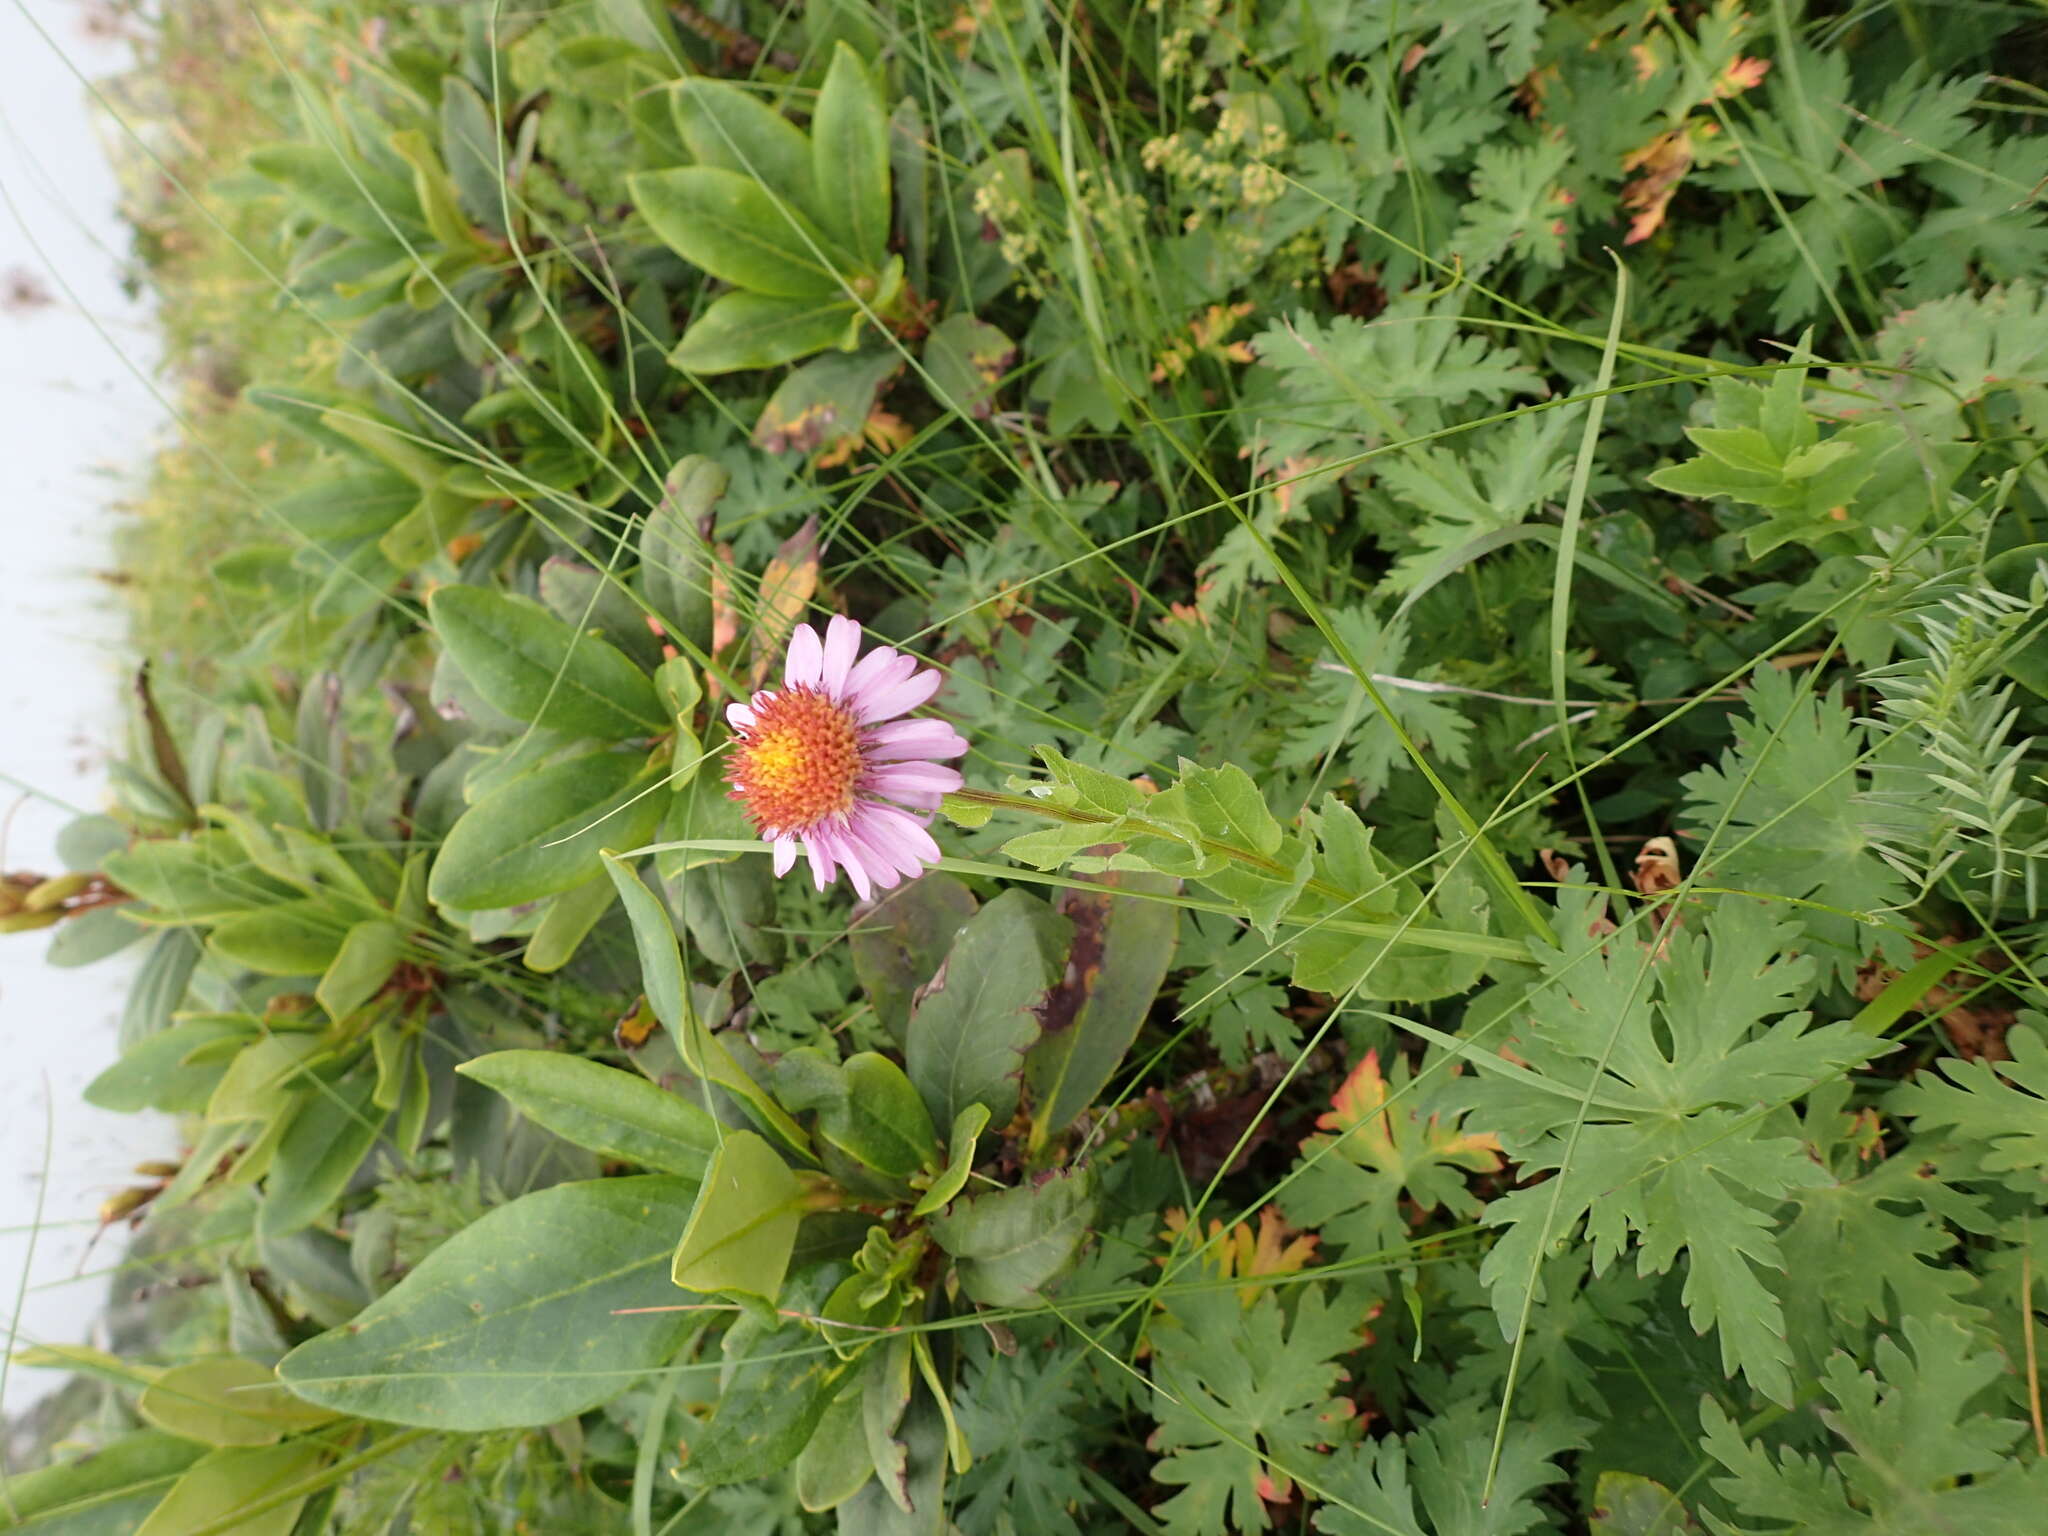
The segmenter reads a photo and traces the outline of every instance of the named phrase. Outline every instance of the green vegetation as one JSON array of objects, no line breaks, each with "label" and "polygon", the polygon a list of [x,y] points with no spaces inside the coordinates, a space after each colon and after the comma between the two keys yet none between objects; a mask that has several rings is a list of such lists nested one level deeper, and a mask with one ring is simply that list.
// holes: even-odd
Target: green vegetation
[{"label": "green vegetation", "polygon": [[[2048,252],[2040,22],[2003,6],[1317,5],[850,1],[395,7],[172,5],[124,114],[143,253],[164,296],[185,435],[161,460],[127,547],[145,675],[115,809],[71,828],[66,872],[12,882],[0,927],[51,930],[53,962],[141,954],[118,1060],[92,1101],[181,1116],[190,1152],[125,1201],[147,1239],[129,1258],[185,1297],[137,1349],[66,1353],[97,1397],[48,1466],[6,1481],[0,1530],[169,1536],[625,1532],[1477,1536],[2036,1531],[2048,1494],[2036,1313],[2048,1264],[2048,749]],[[867,898],[774,867],[726,774],[809,804],[824,760],[740,740],[729,717],[838,613],[944,673],[927,711],[967,741],[930,869]]]}]

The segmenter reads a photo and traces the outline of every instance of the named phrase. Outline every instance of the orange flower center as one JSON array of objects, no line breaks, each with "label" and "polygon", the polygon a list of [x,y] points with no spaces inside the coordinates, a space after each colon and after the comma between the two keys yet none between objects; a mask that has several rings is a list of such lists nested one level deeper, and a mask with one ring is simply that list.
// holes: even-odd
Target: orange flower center
[{"label": "orange flower center", "polygon": [[840,703],[812,687],[799,684],[754,705],[755,723],[739,730],[727,772],[732,794],[763,833],[799,833],[830,816],[851,812],[863,766],[858,726],[853,714]]}]

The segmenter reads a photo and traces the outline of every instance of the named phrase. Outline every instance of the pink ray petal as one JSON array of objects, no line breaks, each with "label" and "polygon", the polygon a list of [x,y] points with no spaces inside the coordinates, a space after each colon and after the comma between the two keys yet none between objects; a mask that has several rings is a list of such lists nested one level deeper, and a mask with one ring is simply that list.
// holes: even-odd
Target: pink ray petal
[{"label": "pink ray petal", "polygon": [[825,692],[835,697],[842,696],[862,638],[861,627],[855,620],[835,614],[828,622],[823,647],[819,684]]},{"label": "pink ray petal", "polygon": [[791,637],[785,662],[784,681],[786,686],[816,686],[819,681],[823,660],[823,649],[817,632],[808,624],[797,625]]},{"label": "pink ray petal", "polygon": [[943,675],[936,670],[926,669],[912,675],[908,680],[869,692],[853,706],[857,718],[864,723],[876,723],[903,714],[924,704],[936,693],[943,683]]}]

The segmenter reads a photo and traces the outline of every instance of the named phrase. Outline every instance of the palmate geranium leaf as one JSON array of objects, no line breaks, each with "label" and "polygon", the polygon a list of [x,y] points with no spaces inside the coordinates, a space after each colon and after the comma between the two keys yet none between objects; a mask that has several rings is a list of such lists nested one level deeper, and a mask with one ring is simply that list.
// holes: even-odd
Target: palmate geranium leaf
[{"label": "palmate geranium leaf", "polygon": [[1862,797],[1868,792],[1868,776],[1860,761],[1869,739],[1841,702],[1839,688],[1822,697],[1800,694],[1791,674],[1766,665],[1753,675],[1749,716],[1736,722],[1736,743],[1714,764],[1686,776],[1687,823],[1703,839],[1725,824],[1713,842],[1703,844],[1704,878],[1713,884],[1806,898],[1817,905],[1800,913],[1808,934],[1826,944],[1838,975],[1847,977],[1870,950],[1885,943],[1882,931],[1852,915],[1893,908],[1907,897],[1905,881],[1877,855]]},{"label": "palmate geranium leaf", "polygon": [[1329,1536],[1513,1536],[1557,1529],[1551,1514],[1536,1499],[1543,1489],[1565,1477],[1554,1457],[1581,1444],[1582,1423],[1568,1416],[1552,1415],[1537,1423],[1512,1423],[1504,1440],[1490,1498],[1484,1498],[1497,1409],[1485,1399],[1465,1401],[1435,1416],[1427,1428],[1407,1435],[1390,1435],[1340,1452],[1324,1475],[1326,1506],[1316,1515],[1315,1527]]},{"label": "palmate geranium leaf", "polygon": [[[1297,767],[1329,761],[1343,776],[1356,780],[1367,800],[1384,790],[1393,774],[1414,768],[1391,724],[1373,705],[1356,677],[1326,648],[1310,666],[1299,707],[1301,723],[1289,729],[1278,763]],[[1403,730],[1436,761],[1460,767],[1467,763],[1471,726],[1451,700],[1419,689],[1382,687],[1382,697]],[[1383,627],[1370,605],[1336,610],[1329,617],[1355,658],[1372,673],[1414,676],[1419,681],[1433,681],[1435,668],[1408,666],[1409,640],[1404,626]]]},{"label": "palmate geranium leaf", "polygon": [[1892,1092],[1887,1109],[1909,1120],[1917,1137],[1960,1144],[1974,1159],[1981,1174],[2040,1200],[2048,1189],[2048,1039],[2044,1039],[2048,1018],[2029,1010],[2005,1038],[2012,1059],[2006,1062],[1942,1060],[1938,1071],[1924,1070]]},{"label": "palmate geranium leaf", "polygon": [[1468,1175],[1499,1170],[1499,1140],[1488,1132],[1464,1130],[1460,1116],[1442,1107],[1441,1090],[1452,1081],[1441,1060],[1425,1065],[1422,1077],[1413,1079],[1405,1058],[1396,1056],[1391,1080],[1381,1072],[1378,1051],[1368,1051],[1332,1097],[1332,1110],[1316,1120],[1320,1133],[1302,1140],[1300,1171],[1282,1196],[1289,1218],[1299,1226],[1319,1230],[1325,1241],[1342,1245],[1355,1257],[1399,1251],[1408,1241],[1412,1215],[1448,1209],[1454,1217],[1469,1219],[1481,1210],[1481,1203],[1468,1187]]},{"label": "palmate geranium leaf", "polygon": [[1793,1216],[1781,1236],[1788,1277],[1778,1288],[1785,1298],[1790,1334],[1806,1372],[1815,1374],[1831,1349],[1859,1341],[1846,1324],[1896,1325],[1902,1318],[1947,1316],[1976,1325],[1985,1319],[1977,1279],[1951,1257],[1958,1241],[1948,1224],[1982,1232],[1989,1218],[1981,1197],[1948,1181],[1928,1155],[1932,1142],[1910,1143],[1895,1155],[1883,1157],[1878,1120],[1872,1112],[1844,1113],[1851,1085],[1838,1079],[1809,1094],[1802,1117],[1807,1145],[1830,1177],[1791,1195]]},{"label": "palmate geranium leaf", "polygon": [[1154,1480],[1180,1489],[1154,1512],[1174,1536],[1267,1529],[1269,1522],[1263,1498],[1284,1496],[1293,1474],[1319,1464],[1323,1448],[1348,1438],[1357,1407],[1336,1391],[1347,1375],[1337,1359],[1361,1346],[1362,1311],[1355,1298],[1307,1284],[1284,1306],[1277,1291],[1266,1289],[1247,1308],[1235,1288],[1205,1288],[1172,1294],[1164,1321],[1153,1329],[1154,1449],[1165,1453],[1153,1470]]},{"label": "palmate geranium leaf", "polygon": [[1717,1536],[1796,1528],[1806,1536],[1922,1536],[1926,1532],[1966,1530],[1986,1536],[2033,1536],[2048,1505],[2048,1461],[2023,1462],[2010,1453],[2028,1430],[2025,1422],[1985,1406],[1985,1394],[2009,1367],[1996,1351],[1978,1349],[1970,1333],[1952,1320],[1906,1320],[1903,1346],[1893,1337],[1878,1342],[1873,1373],[1841,1353],[1831,1358],[1822,1376],[1830,1407],[1818,1411],[1834,1440],[1818,1455],[1747,1439],[1716,1402],[1703,1400],[1704,1449],[1727,1470],[1712,1486],[1742,1517],[1739,1522],[1703,1515]]},{"label": "palmate geranium leaf", "polygon": [[995,1536],[1006,1530],[1045,1536],[1082,1536],[1076,1516],[1097,1502],[1077,1472],[1082,1415],[1087,1406],[1086,1377],[1054,1353],[1022,1352],[1008,1359],[983,1346],[961,1380],[955,1407],[962,1431],[975,1450],[975,1461],[962,1477],[953,1520],[967,1536]]},{"label": "palmate geranium leaf", "polygon": [[1524,1180],[1543,1172],[1555,1177],[1504,1194],[1485,1207],[1484,1224],[1507,1229],[1482,1266],[1505,1335],[1513,1335],[1542,1254],[1583,1229],[1598,1273],[1633,1248],[1642,1273],[1663,1273],[1685,1256],[1684,1299],[1696,1329],[1717,1329],[1724,1367],[1780,1403],[1793,1396],[1785,1317],[1764,1276],[1782,1271],[1779,1202],[1826,1177],[1797,1138],[1783,1134],[1765,1111],[1891,1048],[1840,1023],[1815,1028],[1808,1013],[1792,1011],[1814,982],[1814,962],[1790,954],[1803,935],[1755,900],[1724,898],[1709,911],[1702,935],[1689,924],[1669,930],[1661,956],[1625,935],[1591,936],[1592,896],[1566,892],[1556,920],[1561,950],[1544,956],[1544,976],[1506,1026],[1523,1069],[1485,1072],[1463,1095],[1480,1124],[1500,1127],[1502,1145]]}]

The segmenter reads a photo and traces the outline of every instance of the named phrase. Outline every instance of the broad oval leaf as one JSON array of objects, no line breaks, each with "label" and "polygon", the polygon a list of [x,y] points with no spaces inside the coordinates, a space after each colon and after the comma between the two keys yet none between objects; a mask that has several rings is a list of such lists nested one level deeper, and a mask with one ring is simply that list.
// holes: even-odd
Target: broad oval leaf
[{"label": "broad oval leaf", "polygon": [[273,904],[300,894],[259,871],[228,832],[206,831],[184,840],[152,839],[107,857],[105,875],[124,889],[143,899],[162,916],[178,922],[207,921]]},{"label": "broad oval leaf", "polygon": [[676,83],[670,99],[674,125],[697,164],[730,171],[761,183],[776,195],[815,216],[819,212],[810,141],[802,131],[743,86],[706,76],[692,76]]},{"label": "broad oval leaf", "polygon": [[637,1075],[582,1058],[549,1051],[513,1050],[478,1056],[455,1070],[499,1092],[523,1114],[556,1135],[609,1159],[632,1162],[662,1172],[700,1180],[719,1144],[720,1128],[703,1108]]},{"label": "broad oval leaf", "polygon": [[817,1122],[820,1135],[866,1167],[889,1178],[901,1180],[937,1161],[938,1147],[934,1123],[920,1095],[901,1068],[887,1058],[872,1052],[862,1052],[848,1059],[842,1068],[843,1096],[821,1108]]},{"label": "broad oval leaf", "polygon": [[816,300],[838,297],[842,287],[827,237],[801,209],[778,199],[758,182],[736,172],[707,165],[640,173],[628,180],[633,200],[657,236],[687,261],[739,289],[770,296]]},{"label": "broad oval leaf", "polygon": [[209,938],[209,947],[222,959],[260,974],[276,976],[316,976],[325,972],[340,952],[344,935],[343,921],[325,901],[313,900],[279,903],[258,911],[235,915],[217,924]]},{"label": "broad oval leaf", "polygon": [[196,1113],[204,1109],[209,1095],[224,1070],[218,1059],[187,1064],[192,1053],[216,1042],[254,1039],[258,1031],[253,1021],[237,1016],[208,1015],[184,1020],[137,1042],[84,1088],[85,1101],[100,1108],[127,1113],[153,1108],[173,1113]]},{"label": "broad oval leaf", "polygon": [[671,1278],[676,1286],[693,1291],[753,1296],[772,1304],[781,1290],[803,1211],[803,1186],[766,1140],[747,1130],[728,1131],[707,1173],[672,1261]]},{"label": "broad oval leaf", "polygon": [[683,1312],[620,1315],[625,1309],[664,1306],[674,1297],[665,1275],[675,1232],[686,1218],[697,1189],[690,1181],[666,1175],[556,1185],[498,1207],[451,1238],[352,1322],[297,1347],[279,1364],[279,1376],[303,1399],[359,1416],[439,1429],[477,1431],[549,1424],[608,1400],[666,1361],[694,1322]]},{"label": "broad oval leaf", "polygon": [[0,1531],[22,1530],[50,1536],[122,1536],[137,1528],[183,1473],[207,1451],[198,1443],[151,1429],[126,1434],[90,1455],[9,1477],[5,1507],[0,1505]]},{"label": "broad oval leaf", "polygon": [[381,917],[358,922],[348,930],[335,957],[315,989],[315,996],[330,1017],[338,1022],[372,999],[392,976],[403,953],[405,935],[398,925]]},{"label": "broad oval leaf", "polygon": [[378,1076],[374,1061],[366,1057],[340,1077],[317,1073],[308,1079],[308,1089],[272,1156],[263,1203],[258,1210],[258,1234],[272,1238],[305,1228],[320,1218],[343,1194],[384,1127],[389,1113],[374,1102]]},{"label": "broad oval leaf", "polygon": [[307,1480],[327,1460],[328,1450],[319,1440],[307,1438],[263,1447],[230,1447],[213,1450],[189,1467],[136,1531],[133,1536],[196,1536],[203,1532],[220,1532],[224,1536],[290,1536],[310,1493],[278,1501],[277,1496]]},{"label": "broad oval leaf", "polygon": [[913,1013],[906,1033],[906,1066],[936,1124],[950,1124],[970,1101],[985,1105],[995,1125],[1005,1125],[1017,1109],[1024,1054],[1040,1034],[1037,1010],[1063,961],[1070,925],[1037,898],[1015,888],[1003,892],[960,929],[940,977]]},{"label": "broad oval leaf", "polygon": [[798,1498],[804,1509],[813,1513],[832,1510],[850,1498],[873,1477],[875,1471],[863,1424],[862,1393],[855,1389],[838,1395],[820,1419],[794,1466]]},{"label": "broad oval leaf", "polygon": [[978,902],[967,886],[952,875],[931,871],[855,908],[847,940],[855,972],[875,1012],[899,1043],[905,1039],[913,995],[937,972],[961,926],[976,913]]},{"label": "broad oval leaf", "polygon": [[373,468],[348,471],[299,490],[270,508],[271,514],[302,538],[323,544],[379,536],[409,513],[420,498],[418,485],[393,471]]},{"label": "broad oval leaf", "polygon": [[621,652],[597,636],[581,632],[539,606],[477,587],[456,585],[439,588],[428,601],[431,619],[448,652],[485,701],[512,718],[571,736],[612,739],[651,735],[668,726],[648,677]]},{"label": "broad oval leaf", "polygon": [[958,1201],[929,1220],[932,1237],[954,1258],[962,1290],[973,1299],[989,1306],[1024,1306],[1036,1301],[1041,1290],[1073,1260],[1093,1214],[1095,1199],[1092,1176],[1085,1170],[1066,1170],[1031,1183]]},{"label": "broad oval leaf", "polygon": [[435,903],[472,912],[509,907],[569,889],[600,872],[599,850],[607,846],[634,846],[652,833],[665,806],[659,788],[661,770],[636,754],[599,751],[552,764],[500,786],[467,810],[451,829],[435,861],[428,890]]},{"label": "broad oval leaf", "polygon": [[252,1446],[273,1444],[285,1436],[332,1421],[333,1412],[305,1404],[285,1390],[270,1367],[231,1355],[193,1361],[164,1370],[139,1397],[136,1410],[147,1422],[185,1439],[213,1446]]}]

